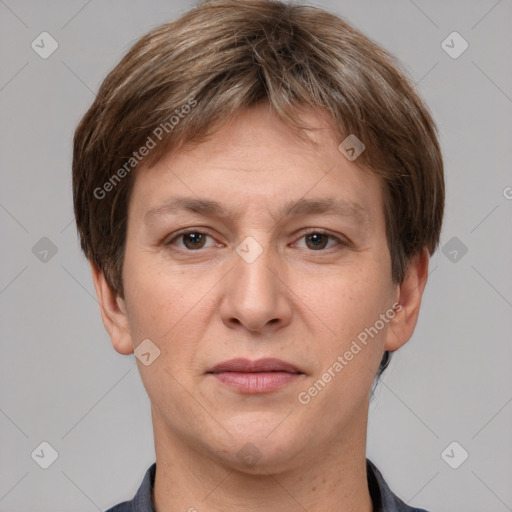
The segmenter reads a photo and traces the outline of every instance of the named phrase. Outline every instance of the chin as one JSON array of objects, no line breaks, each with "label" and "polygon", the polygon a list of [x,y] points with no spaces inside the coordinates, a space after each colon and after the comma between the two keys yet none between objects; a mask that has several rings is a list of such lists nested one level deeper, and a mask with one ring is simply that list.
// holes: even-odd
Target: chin
[{"label": "chin", "polygon": [[285,447],[270,446],[265,446],[248,441],[241,443],[240,448],[234,451],[215,453],[220,460],[224,460],[224,464],[234,471],[251,475],[258,475],[267,476],[270,474],[279,474],[299,465],[298,457],[301,449],[293,450],[289,450]]},{"label": "chin", "polygon": [[297,465],[304,454],[303,438],[293,431],[278,424],[284,420],[281,416],[278,421],[254,423],[256,422],[238,422],[236,426],[228,426],[227,430],[234,435],[225,437],[227,445],[224,449],[217,451],[217,456],[224,460],[231,468],[242,473],[266,475],[270,473],[279,473]]}]

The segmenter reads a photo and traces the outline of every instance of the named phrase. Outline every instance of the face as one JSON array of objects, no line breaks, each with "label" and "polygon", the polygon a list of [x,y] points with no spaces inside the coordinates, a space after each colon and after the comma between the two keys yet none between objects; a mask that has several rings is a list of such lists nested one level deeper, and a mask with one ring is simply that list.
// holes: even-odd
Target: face
[{"label": "face", "polygon": [[153,359],[157,347],[161,354],[147,366],[138,360],[141,377],[151,401],[155,436],[234,466],[243,467],[245,451],[267,468],[286,468],[324,452],[366,428],[369,392],[384,350],[393,349],[410,337],[396,325],[402,313],[391,309],[400,299],[400,287],[392,282],[390,258],[386,239],[382,189],[378,177],[345,158],[326,118],[312,111],[303,118],[316,129],[312,136],[317,146],[301,140],[263,105],[244,112],[204,143],[166,156],[155,167],[138,169],[129,206],[125,259],[123,271],[124,298],[116,301],[119,311],[111,313],[115,323],[106,319],[115,349],[127,355],[145,339]]}]

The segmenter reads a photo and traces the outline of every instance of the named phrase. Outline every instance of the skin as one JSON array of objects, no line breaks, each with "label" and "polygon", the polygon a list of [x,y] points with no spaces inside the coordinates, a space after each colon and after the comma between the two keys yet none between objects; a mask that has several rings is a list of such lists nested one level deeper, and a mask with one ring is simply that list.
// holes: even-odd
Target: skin
[{"label": "skin", "polygon": [[[138,362],[141,377],[151,401],[157,466],[154,494],[156,511],[323,511],[372,511],[366,476],[366,435],[370,390],[384,350],[395,351],[409,340],[416,324],[428,269],[428,254],[425,249],[410,263],[403,284],[393,283],[385,229],[382,188],[378,177],[345,158],[326,115],[308,110],[303,119],[316,129],[310,133],[317,146],[300,139],[263,104],[245,111],[203,143],[169,154],[152,167],[138,169],[129,205],[126,250],[123,272],[124,298],[112,292],[99,268],[91,265],[103,321],[117,352],[128,355],[147,337],[162,351],[149,367]],[[249,395],[238,392],[206,373],[216,364],[237,356],[251,360],[273,356],[293,364],[304,373],[291,383],[271,393]],[[296,397],[315,383],[363,331],[397,302],[403,307],[306,406]],[[349,207],[341,214],[312,212],[289,216],[281,214],[285,203],[306,199],[324,200],[329,197],[360,205],[358,218]],[[219,201],[227,211],[226,217],[160,207],[176,196]],[[235,250],[247,236],[255,239],[263,251],[253,263],[247,263]],[[208,234],[202,248],[190,250],[176,233],[188,227]],[[248,442],[259,460],[248,465],[237,454]],[[315,237],[323,243],[313,246],[310,230],[325,230],[334,238]]]}]

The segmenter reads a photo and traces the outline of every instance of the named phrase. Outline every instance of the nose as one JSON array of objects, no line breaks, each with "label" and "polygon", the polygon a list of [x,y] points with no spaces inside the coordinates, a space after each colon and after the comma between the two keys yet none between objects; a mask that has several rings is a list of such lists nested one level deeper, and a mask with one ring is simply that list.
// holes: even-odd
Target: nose
[{"label": "nose", "polygon": [[282,274],[282,267],[279,263],[277,255],[271,254],[270,249],[265,248],[255,260],[245,259],[237,253],[234,254],[234,266],[223,281],[223,295],[220,308],[221,320],[230,328],[244,328],[252,332],[270,333],[290,324],[293,312],[291,293]]}]

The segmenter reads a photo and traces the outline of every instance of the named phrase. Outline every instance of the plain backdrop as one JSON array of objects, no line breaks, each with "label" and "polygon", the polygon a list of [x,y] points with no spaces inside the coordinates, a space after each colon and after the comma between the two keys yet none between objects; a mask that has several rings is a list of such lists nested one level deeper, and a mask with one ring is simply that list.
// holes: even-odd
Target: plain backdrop
[{"label": "plain backdrop", "polygon": [[[1,337],[0,360],[0,511],[100,511],[133,496],[154,456],[149,403],[139,377],[133,355],[124,357],[114,351],[102,325],[88,266],[79,250],[72,212],[71,179],[71,145],[74,128],[90,104],[103,78],[138,37],[153,27],[186,12],[194,3],[169,0],[51,0],[0,0],[0,48],[1,168],[0,213],[2,254],[0,276]],[[393,490],[409,504],[438,512],[504,512],[512,509],[512,372],[512,281],[511,277],[512,149],[512,30],[512,2],[508,0],[435,1],[415,0],[322,0],[315,3],[339,14],[396,55],[427,102],[439,126],[446,167],[447,206],[440,250],[433,257],[420,320],[413,338],[395,357],[376,393],[370,411],[368,457],[379,467]],[[45,37],[45,52],[58,43],[58,48],[45,59],[31,46]],[[46,470],[40,467],[39,453],[51,458],[52,448],[59,456]]]}]

